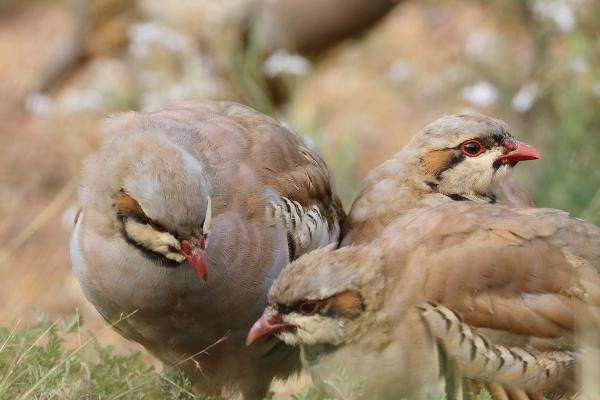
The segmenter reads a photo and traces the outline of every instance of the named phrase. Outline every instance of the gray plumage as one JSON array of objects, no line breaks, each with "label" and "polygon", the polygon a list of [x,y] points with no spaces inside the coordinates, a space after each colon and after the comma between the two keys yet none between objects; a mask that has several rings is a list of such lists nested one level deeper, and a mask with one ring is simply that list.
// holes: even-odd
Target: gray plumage
[{"label": "gray plumage", "polygon": [[[138,342],[167,364],[181,364],[200,391],[210,394],[228,394],[241,391],[246,399],[263,398],[274,376],[285,377],[298,369],[297,351],[274,339],[253,348],[244,347],[245,334],[266,304],[267,290],[282,268],[299,254],[337,240],[344,213],[334,192],[327,167],[312,145],[277,121],[250,108],[235,103],[199,102],[150,113],[127,113],[109,118],[105,124],[101,149],[86,162],[80,196],[82,211],[71,238],[71,253],[74,270],[86,296],[108,322],[115,322],[123,315],[135,313],[114,326],[124,337]],[[191,237],[199,239],[208,268],[208,282],[202,282],[183,256],[183,241]],[[286,202],[294,202],[293,217],[279,206]],[[311,214],[311,230],[304,232],[307,214]],[[289,225],[290,217],[298,223]]]}]

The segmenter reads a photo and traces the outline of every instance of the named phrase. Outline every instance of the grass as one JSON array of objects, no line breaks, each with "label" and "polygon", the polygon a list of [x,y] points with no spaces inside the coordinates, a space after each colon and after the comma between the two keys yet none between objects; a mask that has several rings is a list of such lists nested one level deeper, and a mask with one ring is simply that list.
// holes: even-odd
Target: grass
[{"label": "grass", "polygon": [[[123,355],[114,354],[112,346],[102,346],[91,333],[88,339],[82,342],[81,321],[77,314],[55,322],[41,321],[31,326],[19,328],[18,324],[12,329],[0,328],[0,399],[126,399],[198,399],[191,392],[191,382],[177,371],[173,370],[160,374],[143,360],[141,353],[137,352]],[[66,342],[76,342],[75,347],[67,346]]]},{"label": "grass", "polygon": [[[40,321],[30,326],[20,327],[18,322],[12,329],[0,328],[0,400],[51,399],[104,399],[108,400],[127,399],[145,399],[208,400],[208,398],[193,393],[191,382],[177,369],[168,369],[163,373],[159,373],[150,365],[145,362],[140,352],[119,355],[114,353],[112,346],[102,346],[93,334],[86,332],[88,339],[82,340],[81,318],[76,314],[51,323],[42,317]],[[361,380],[351,381],[341,368],[334,378],[326,382],[338,400],[354,400],[362,394],[362,384]],[[326,400],[313,387],[306,387],[291,398],[294,400]],[[487,393],[481,393],[476,400],[486,400],[491,399]],[[444,400],[444,398],[428,397],[427,400]],[[284,398],[275,396],[268,400],[283,400]]]}]

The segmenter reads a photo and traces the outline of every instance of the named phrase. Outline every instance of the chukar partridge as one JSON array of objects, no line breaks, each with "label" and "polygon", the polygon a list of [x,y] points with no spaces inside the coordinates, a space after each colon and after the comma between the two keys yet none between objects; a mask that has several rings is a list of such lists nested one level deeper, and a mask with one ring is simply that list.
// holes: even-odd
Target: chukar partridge
[{"label": "chukar partridge", "polygon": [[572,380],[581,356],[575,344],[576,324],[581,323],[600,333],[600,229],[557,210],[543,209],[511,209],[503,206],[462,202],[455,202],[417,211],[398,218],[370,242],[334,249],[330,247],[314,251],[300,258],[285,268],[270,290],[268,307],[249,333],[249,343],[273,333],[289,345],[301,346],[303,363],[309,370],[317,386],[328,395],[337,396],[349,389],[335,379],[339,367],[346,369],[348,387],[362,379],[361,399],[425,399],[427,395],[446,395],[448,399],[471,398],[484,387],[497,399],[568,399],[579,390]]},{"label": "chukar partridge", "polygon": [[[289,344],[302,346],[302,359],[321,388],[333,396],[331,382],[338,366],[346,369],[350,377],[365,379],[364,399],[423,399],[428,394],[446,394],[449,399],[477,392],[485,386],[496,399],[567,398],[578,390],[573,386],[573,371],[581,358],[574,343],[575,321],[586,321],[592,331],[600,330],[600,229],[557,210],[512,207],[497,204],[494,191],[517,162],[540,157],[535,149],[512,138],[503,122],[476,114],[445,117],[426,127],[406,148],[371,173],[368,186],[355,202],[346,225],[349,246],[337,250],[326,248],[304,256],[286,268],[271,288],[268,307],[249,333],[248,342],[273,333]],[[509,184],[500,189],[508,206],[524,206],[528,202]]]},{"label": "chukar partridge", "polygon": [[198,102],[150,113],[126,113],[107,119],[101,150],[86,161],[80,197],[82,210],[76,222],[71,241],[71,254],[74,271],[88,300],[124,337],[138,342],[168,365],[182,365],[200,391],[211,394],[242,393],[246,399],[263,398],[274,376],[284,377],[295,371],[299,363],[297,351],[276,340],[263,342],[256,348],[245,347],[246,332],[265,307],[267,291],[283,267],[291,260],[312,249],[337,241],[344,213],[332,186],[328,169],[313,145],[274,119],[241,104],[221,102]]},{"label": "chukar partridge", "polygon": [[344,243],[357,243],[374,237],[395,218],[415,209],[455,201],[466,201],[503,204],[511,206],[532,207],[534,203],[527,191],[508,175],[517,162],[539,158],[539,153],[532,147],[513,138],[503,121],[475,113],[469,113],[443,117],[426,126],[400,151],[368,174],[365,187],[353,204],[344,229]]}]

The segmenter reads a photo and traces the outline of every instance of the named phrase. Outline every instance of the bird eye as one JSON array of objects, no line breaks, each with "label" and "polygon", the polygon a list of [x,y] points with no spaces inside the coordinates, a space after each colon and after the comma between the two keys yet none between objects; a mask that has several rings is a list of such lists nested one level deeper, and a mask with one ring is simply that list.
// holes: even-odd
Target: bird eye
[{"label": "bird eye", "polygon": [[481,143],[476,140],[470,140],[461,144],[460,148],[463,153],[464,154],[470,157],[474,157],[479,155],[484,152],[484,148]]},{"label": "bird eye", "polygon": [[298,308],[299,312],[305,315],[311,315],[316,313],[320,308],[320,302],[316,301],[312,300],[314,301],[305,301],[300,304]]}]

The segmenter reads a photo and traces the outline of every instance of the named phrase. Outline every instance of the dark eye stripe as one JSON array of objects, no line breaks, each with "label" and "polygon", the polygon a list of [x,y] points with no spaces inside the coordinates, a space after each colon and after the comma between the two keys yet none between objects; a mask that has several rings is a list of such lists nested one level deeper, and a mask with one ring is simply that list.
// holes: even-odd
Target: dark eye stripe
[{"label": "dark eye stripe", "polygon": [[123,239],[128,243],[133,246],[137,249],[146,257],[159,265],[163,267],[174,268],[180,264],[176,261],[166,258],[165,255],[154,251],[148,248],[142,243],[140,243],[128,235],[125,225],[128,218],[134,219],[141,223],[146,223],[140,220],[137,216],[133,215],[124,215],[121,216],[123,223],[123,228],[121,232]]},{"label": "dark eye stripe", "polygon": [[153,227],[156,230],[160,232],[167,232],[167,229],[161,224],[155,220],[152,219],[148,217],[146,217],[147,221],[147,223]]},{"label": "dark eye stripe", "polygon": [[478,142],[487,149],[490,149],[497,146],[502,146],[504,139],[512,136],[508,135],[496,134],[491,134],[493,135],[473,136],[470,139],[466,140],[457,146],[452,148],[455,149],[460,150],[461,145],[471,140],[474,140]]},{"label": "dark eye stripe", "polygon": [[421,159],[421,163],[428,174],[438,177],[445,171],[455,166],[464,160],[465,156],[460,150],[451,148],[449,149],[431,151],[423,156]]},{"label": "dark eye stripe", "polygon": [[278,313],[283,315],[295,312],[305,315],[313,315],[318,313],[330,317],[339,316],[351,319],[356,318],[361,312],[365,310],[365,305],[362,297],[360,293],[348,290],[337,294],[328,298],[319,300],[306,300],[296,301],[289,305],[277,302],[276,306]]}]

